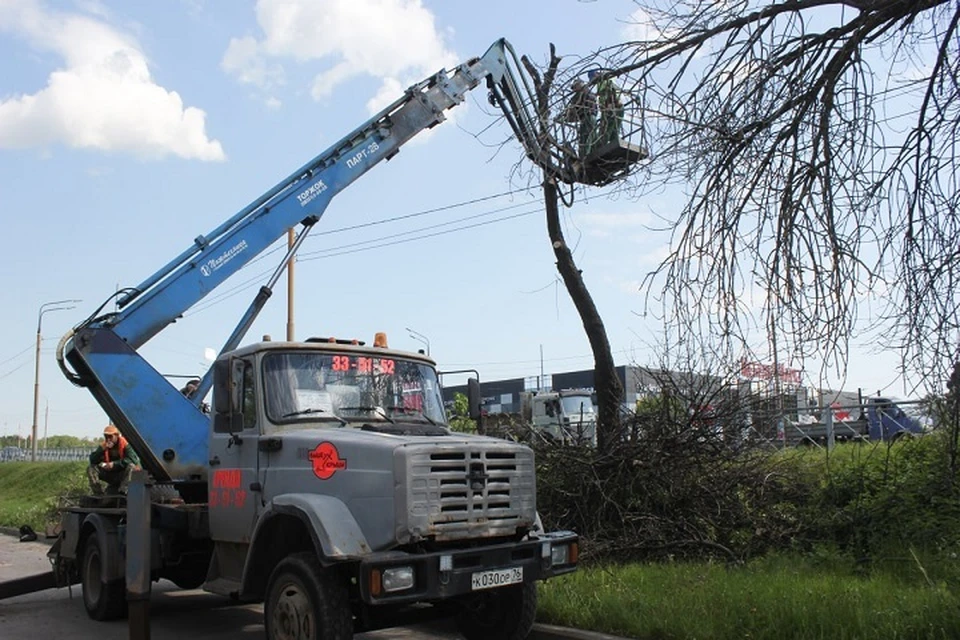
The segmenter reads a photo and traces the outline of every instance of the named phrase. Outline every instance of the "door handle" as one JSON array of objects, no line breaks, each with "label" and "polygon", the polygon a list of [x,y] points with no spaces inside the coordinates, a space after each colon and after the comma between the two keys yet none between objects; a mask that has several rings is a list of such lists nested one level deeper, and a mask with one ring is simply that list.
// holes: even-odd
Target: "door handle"
[{"label": "door handle", "polygon": [[216,466],[220,464],[221,462],[218,456],[215,456],[208,461],[208,462],[210,466]]},{"label": "door handle", "polygon": [[258,449],[263,452],[274,452],[282,450],[282,439],[278,438],[266,438],[260,440],[258,444]]}]

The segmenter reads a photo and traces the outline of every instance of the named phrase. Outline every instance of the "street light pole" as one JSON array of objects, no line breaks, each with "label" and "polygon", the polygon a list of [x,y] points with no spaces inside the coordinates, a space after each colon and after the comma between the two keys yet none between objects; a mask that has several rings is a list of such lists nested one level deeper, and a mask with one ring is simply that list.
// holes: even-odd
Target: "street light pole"
[{"label": "street light pole", "polygon": [[37,455],[38,417],[39,395],[39,378],[40,356],[42,336],[42,318],[45,313],[52,311],[72,309],[76,307],[71,303],[77,303],[81,300],[70,299],[64,300],[47,302],[42,304],[39,308],[36,338],[35,365],[35,375],[33,409],[32,435],[31,440],[31,461],[36,463]]},{"label": "street light pole", "polygon": [[426,355],[430,357],[430,342],[428,338],[424,335],[408,327],[406,329],[409,333],[411,338],[423,343],[426,347]]}]

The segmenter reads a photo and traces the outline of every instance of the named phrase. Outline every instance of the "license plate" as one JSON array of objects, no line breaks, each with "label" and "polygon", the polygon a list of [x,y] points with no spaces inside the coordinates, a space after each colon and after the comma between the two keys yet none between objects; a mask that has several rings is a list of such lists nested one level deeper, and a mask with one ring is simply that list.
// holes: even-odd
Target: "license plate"
[{"label": "license plate", "polygon": [[472,590],[479,590],[499,587],[523,582],[523,567],[496,570],[473,573],[471,581],[472,586]]}]

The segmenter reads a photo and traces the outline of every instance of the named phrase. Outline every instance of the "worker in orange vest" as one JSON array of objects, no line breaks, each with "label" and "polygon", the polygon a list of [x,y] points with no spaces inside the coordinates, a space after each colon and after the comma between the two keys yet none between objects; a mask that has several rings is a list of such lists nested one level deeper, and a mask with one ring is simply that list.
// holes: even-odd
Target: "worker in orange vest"
[{"label": "worker in orange vest", "polygon": [[134,469],[139,469],[140,461],[136,453],[119,431],[112,423],[104,428],[104,442],[89,455],[90,464],[87,474],[91,490],[94,495],[112,495],[125,494]]}]

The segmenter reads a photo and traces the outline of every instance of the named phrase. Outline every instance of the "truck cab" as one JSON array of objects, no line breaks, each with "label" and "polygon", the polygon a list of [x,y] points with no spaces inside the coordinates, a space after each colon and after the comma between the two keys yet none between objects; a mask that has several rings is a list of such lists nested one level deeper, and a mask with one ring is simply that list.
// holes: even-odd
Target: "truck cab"
[{"label": "truck cab", "polygon": [[533,451],[523,445],[492,438],[449,431],[434,362],[424,355],[387,349],[385,335],[378,334],[372,347],[355,340],[313,339],[303,342],[259,342],[224,355],[215,362],[212,428],[210,433],[209,522],[214,557],[204,586],[207,590],[247,600],[264,600],[268,637],[285,613],[302,607],[309,616],[302,589],[290,589],[299,572],[291,557],[317,558],[314,574],[334,576],[326,598],[345,601],[343,626],[361,629],[395,624],[401,608],[440,602],[459,606],[461,631],[468,638],[526,635],[535,609],[535,581],[576,570],[577,536],[569,532],[544,533],[537,518]]},{"label": "truck cab", "polygon": [[564,390],[563,391],[530,393],[523,399],[526,406],[524,411],[533,429],[553,441],[571,444],[581,444],[596,445],[596,426],[597,416],[591,390]]},{"label": "truck cab", "polygon": [[891,441],[907,435],[919,435],[923,433],[923,427],[917,419],[909,415],[893,399],[882,397],[869,397],[865,408],[870,440]]}]

